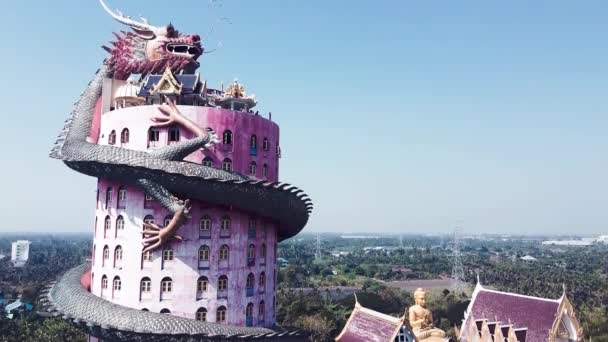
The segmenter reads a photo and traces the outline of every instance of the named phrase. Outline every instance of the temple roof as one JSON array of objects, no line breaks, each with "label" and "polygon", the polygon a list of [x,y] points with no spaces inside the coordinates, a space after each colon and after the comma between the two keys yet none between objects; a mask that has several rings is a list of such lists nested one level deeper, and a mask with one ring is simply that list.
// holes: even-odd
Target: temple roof
[{"label": "temple roof", "polygon": [[202,85],[200,81],[200,76],[197,74],[185,74],[171,75],[171,77],[166,73],[162,75],[150,75],[146,78],[142,87],[138,95],[142,97],[152,95],[156,92],[158,92],[161,82],[166,82],[172,87],[167,87],[178,91],[178,95],[183,95],[196,94],[200,93]]},{"label": "temple roof", "polygon": [[[336,339],[336,341],[347,342],[392,342],[395,338],[404,324],[404,317],[399,318],[380,313],[363,307],[356,301],[355,307],[351,315],[341,333]],[[411,337],[414,334],[410,333]]]},{"label": "temple roof", "polygon": [[469,320],[495,322],[500,325],[511,325],[515,328],[522,329],[528,328],[525,332],[525,342],[536,342],[547,341],[557,318],[562,299],[556,300],[485,289],[478,283],[466,313],[463,327],[469,326]]}]

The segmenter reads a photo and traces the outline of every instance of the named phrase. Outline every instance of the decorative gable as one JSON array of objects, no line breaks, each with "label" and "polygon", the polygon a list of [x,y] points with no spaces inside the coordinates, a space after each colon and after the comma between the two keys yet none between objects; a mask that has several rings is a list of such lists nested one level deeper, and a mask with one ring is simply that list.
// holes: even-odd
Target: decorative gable
[{"label": "decorative gable", "polygon": [[156,84],[150,92],[151,94],[172,95],[180,95],[182,92],[182,88],[183,88],[182,84],[177,81],[170,68],[166,68],[160,80]]}]

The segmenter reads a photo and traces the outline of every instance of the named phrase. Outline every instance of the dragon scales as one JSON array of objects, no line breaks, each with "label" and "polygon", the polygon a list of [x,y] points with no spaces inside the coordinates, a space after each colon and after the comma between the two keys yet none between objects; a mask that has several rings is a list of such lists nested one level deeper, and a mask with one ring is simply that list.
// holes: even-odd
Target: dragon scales
[{"label": "dragon scales", "polygon": [[[103,6],[116,20],[131,27],[134,31],[117,35],[118,41],[113,43],[114,49],[103,47],[112,54],[103,64],[81,96],[50,154],[54,158],[61,159],[69,167],[84,174],[118,181],[139,186],[151,195],[175,216],[171,226],[162,229],[157,226],[146,226],[151,237],[143,241],[151,244],[145,248],[154,249],[161,247],[171,236],[162,232],[166,229],[173,232],[187,220],[188,211],[187,200],[178,200],[172,193],[182,194],[190,198],[215,204],[231,206],[278,221],[281,226],[278,239],[284,240],[297,234],[306,224],[312,208],[312,202],[303,191],[284,183],[274,183],[255,180],[239,174],[201,165],[182,161],[187,155],[201,148],[208,147],[217,141],[213,132],[202,130],[182,115],[174,105],[164,106],[158,108],[164,116],[158,118],[155,124],[162,127],[176,122],[196,134],[196,138],[150,152],[130,150],[121,147],[98,145],[91,137],[91,130],[96,105],[100,97],[104,78],[126,79],[131,73],[153,73],[169,68],[175,73],[199,64],[196,60],[202,53],[199,35],[182,35],[170,25],[162,28],[149,25],[145,20],[138,22],[109,10],[104,2],[100,0]],[[188,53],[173,52],[171,46],[188,46]]]},{"label": "dragon scales", "polygon": [[[300,232],[306,224],[312,209],[312,202],[304,192],[286,183],[262,181],[233,172],[184,161],[187,156],[201,149],[209,147],[218,142],[214,132],[208,129],[203,129],[180,113],[178,107],[167,98],[168,105],[157,106],[158,114],[152,121],[151,126],[163,127],[171,125],[178,125],[190,132],[195,138],[150,151],[139,151],[116,146],[98,144],[97,120],[104,79],[126,80],[131,74],[155,74],[169,68],[173,73],[195,70],[199,65],[197,61],[203,52],[199,35],[182,35],[171,25],[164,27],[152,26],[144,19],[137,21],[111,10],[100,0],[103,7],[117,21],[130,27],[133,31],[116,34],[117,41],[112,42],[112,47],[104,47],[110,54],[80,97],[49,156],[61,160],[70,168],[86,175],[139,187],[157,201],[172,214],[171,222],[165,227],[145,223],[141,237],[142,251],[154,251],[174,239],[182,239],[176,233],[189,219],[189,201],[194,200],[221,206],[228,206],[273,220],[278,224],[278,241],[289,238]],[[162,334],[168,330],[161,327],[168,320],[167,316],[123,307],[118,311],[115,304],[95,296],[76,284],[76,276],[86,271],[86,267],[71,271],[50,288],[44,300],[49,304],[50,310],[85,323],[90,327],[108,327],[126,331]],[[179,329],[170,333],[213,335],[257,335],[273,332],[262,328],[239,328],[172,317]],[[95,311],[83,306],[85,302],[95,306]]]}]

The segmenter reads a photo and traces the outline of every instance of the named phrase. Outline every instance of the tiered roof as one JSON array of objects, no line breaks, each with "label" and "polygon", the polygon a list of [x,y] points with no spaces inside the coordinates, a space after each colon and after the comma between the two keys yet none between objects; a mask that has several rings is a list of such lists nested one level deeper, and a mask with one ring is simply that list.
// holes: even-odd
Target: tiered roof
[{"label": "tiered roof", "polygon": [[405,315],[399,318],[391,316],[363,307],[356,301],[354,310],[352,311],[351,315],[342,331],[336,339],[336,341],[345,342],[394,342],[398,336],[400,341],[407,342],[415,341],[414,335],[405,321]]},{"label": "tiered roof", "polygon": [[486,289],[478,282],[466,313],[460,336],[460,341],[477,341],[477,338],[487,336],[496,341],[502,341],[537,342],[553,341],[558,335],[577,336],[580,341],[582,334],[572,308],[565,294],[559,299],[550,299],[523,295]]}]

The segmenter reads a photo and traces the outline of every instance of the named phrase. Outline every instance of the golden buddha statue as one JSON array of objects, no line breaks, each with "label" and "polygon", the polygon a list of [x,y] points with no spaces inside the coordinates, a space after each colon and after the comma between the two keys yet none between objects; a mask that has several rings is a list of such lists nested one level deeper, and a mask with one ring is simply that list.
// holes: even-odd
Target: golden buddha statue
[{"label": "golden buddha statue", "polygon": [[425,342],[438,341],[444,341],[446,335],[444,331],[434,327],[433,322],[432,312],[426,308],[426,293],[423,288],[418,288],[414,293],[415,305],[409,308],[409,322],[417,339],[427,341]]}]

